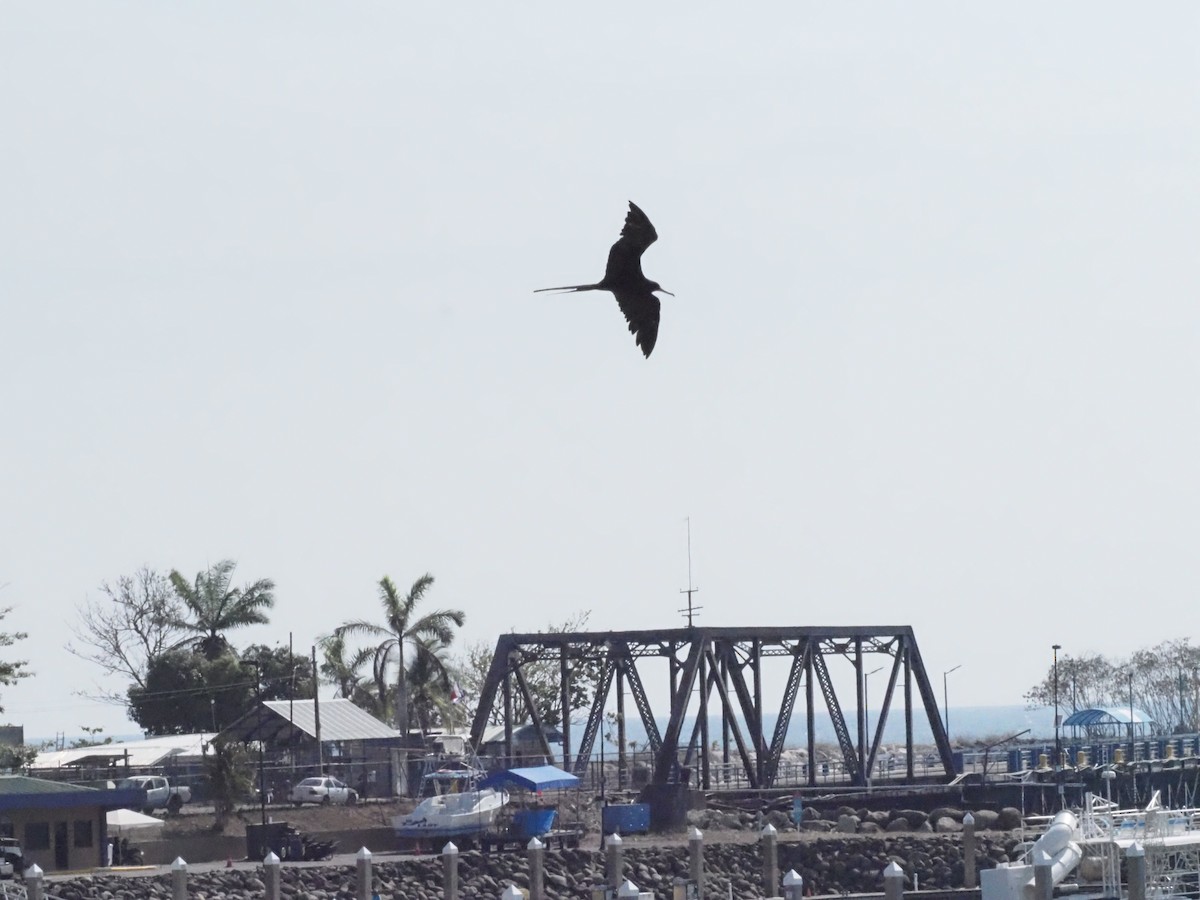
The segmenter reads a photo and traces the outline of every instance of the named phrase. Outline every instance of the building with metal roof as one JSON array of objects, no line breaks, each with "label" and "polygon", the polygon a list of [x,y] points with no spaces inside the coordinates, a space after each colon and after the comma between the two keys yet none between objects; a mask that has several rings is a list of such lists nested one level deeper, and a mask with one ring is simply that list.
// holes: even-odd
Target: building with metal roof
[{"label": "building with metal roof", "polygon": [[345,698],[332,700],[266,701],[250,710],[221,732],[218,738],[242,743],[264,741],[267,745],[288,746],[294,743],[319,742],[377,741],[382,740],[399,743],[400,733]]},{"label": "building with metal roof", "polygon": [[43,773],[61,768],[94,769],[109,767],[136,769],[163,767],[170,764],[198,761],[206,754],[208,745],[214,737],[213,733],[162,736],[133,741],[122,741],[64,750],[39,751],[30,768]]},{"label": "building with metal roof", "polygon": [[406,793],[410,773],[398,754],[404,750],[415,750],[423,756],[426,749],[420,735],[405,741],[399,732],[346,699],[264,701],[252,708],[217,735],[216,743],[258,744],[271,761],[262,763],[270,771],[262,776],[269,789],[286,792],[300,777],[331,775],[354,787],[362,797]]},{"label": "building with metal roof", "polygon": [[105,864],[107,838],[106,814],[109,810],[139,805],[144,802],[145,792],[138,789],[117,789],[103,790],[24,776],[0,776],[0,834],[17,838],[23,847],[25,866],[36,863],[46,871],[88,868]]}]

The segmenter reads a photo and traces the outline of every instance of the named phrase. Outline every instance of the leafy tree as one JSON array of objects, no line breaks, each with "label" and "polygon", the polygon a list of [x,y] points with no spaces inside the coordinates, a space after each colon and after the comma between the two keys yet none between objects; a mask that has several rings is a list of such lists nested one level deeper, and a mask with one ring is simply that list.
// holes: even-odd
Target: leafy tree
[{"label": "leafy tree", "polygon": [[237,628],[270,622],[265,611],[274,607],[274,582],[269,579],[262,579],[240,588],[230,586],[236,562],[232,560],[223,560],[196,575],[194,583],[190,583],[176,570],[172,570],[169,577],[172,586],[185,608],[184,615],[174,623],[186,631],[198,635],[197,647],[211,662],[221,656],[230,646],[223,632]]},{"label": "leafy tree", "polygon": [[216,830],[223,831],[230,818],[236,815],[238,802],[250,793],[253,783],[253,771],[249,754],[244,746],[232,743],[213,743],[204,759],[204,768],[209,780],[216,816]]},{"label": "leafy tree", "polygon": [[[1081,656],[1061,655],[1058,662],[1058,693],[1059,705],[1065,715],[1074,710],[1110,705],[1117,673],[1112,662],[1102,655],[1093,654]],[[1054,706],[1054,672],[1052,664],[1045,678],[1025,693],[1024,697],[1028,706],[1032,708]]]},{"label": "leafy tree", "polygon": [[[398,730],[406,735],[409,729],[408,660],[405,651],[411,651],[416,659],[429,653],[430,640],[446,647],[452,643],[455,633],[452,626],[461,627],[466,615],[460,610],[438,610],[419,616],[417,608],[434,582],[433,575],[425,574],[415,581],[406,595],[402,596],[389,576],[384,576],[379,583],[379,595],[384,621],[382,625],[362,620],[346,622],[334,630],[333,637],[360,636],[376,642],[372,658],[374,678],[381,703],[386,696],[383,679],[389,670],[395,671],[395,716]],[[441,659],[430,659],[430,665],[441,665]]]},{"label": "leafy tree", "polygon": [[435,640],[427,641],[414,657],[406,677],[410,692],[410,711],[416,718],[423,735],[438,726],[459,726],[465,723],[465,711],[451,697],[454,678],[446,646]]},{"label": "leafy tree", "polygon": [[111,736],[100,739],[104,728],[98,727],[80,726],[81,730],[85,733],[84,737],[77,738],[72,741],[70,745],[70,749],[79,749],[94,746],[111,744],[114,740]]},{"label": "leafy tree", "polygon": [[145,686],[131,686],[128,692],[129,715],[150,735],[195,733],[214,730],[230,723],[248,709],[253,702],[256,676],[240,665],[239,659],[231,653],[225,653],[213,660],[206,658],[203,653],[187,649],[178,649],[162,655],[149,666]]},{"label": "leafy tree", "polygon": [[248,647],[241,653],[240,661],[243,665],[250,662],[255,663],[261,672],[261,698],[265,701],[295,699],[312,699],[316,694],[316,685],[310,664],[306,658],[294,656],[287,647],[279,646],[272,648],[259,644]]},{"label": "leafy tree", "polygon": [[[78,622],[70,627],[77,644],[67,643],[67,650],[78,657],[98,665],[105,674],[126,678],[134,685],[144,687],[147,670],[153,660],[178,646],[184,632],[178,623],[183,613],[183,607],[168,578],[144,565],[132,575],[120,576],[114,583],[104,582],[100,588],[101,597],[89,600],[78,608]],[[107,691],[100,696],[114,702],[125,702],[124,694]]]},{"label": "leafy tree", "polygon": [[41,748],[28,745],[18,746],[0,746],[0,770],[16,774],[25,770],[35,761]]},{"label": "leafy tree", "polygon": [[385,696],[387,692],[384,683],[384,673],[380,672],[377,677],[373,668],[371,679],[364,675],[362,670],[376,658],[376,648],[370,647],[348,651],[345,634],[334,634],[322,638],[320,642],[323,658],[320,668],[321,677],[324,682],[335,686],[335,696],[350,701],[383,721],[387,719],[386,711],[381,706],[378,690],[382,688]]},{"label": "leafy tree", "polygon": [[[162,655],[152,664],[144,687],[130,687],[128,694],[130,716],[149,734],[181,734],[218,730],[228,725],[254,705],[261,689],[262,700],[312,699],[316,686],[309,666],[301,659],[292,657],[287,648],[252,645],[239,657],[229,650],[212,661],[198,650],[181,648]],[[250,661],[256,665],[257,672],[247,668]]]},{"label": "leafy tree", "polygon": [[[1058,696],[1060,708],[1065,712],[1093,707],[1114,707],[1125,709],[1131,704],[1148,715],[1162,731],[1178,730],[1193,731],[1200,730],[1200,648],[1191,646],[1187,638],[1165,641],[1153,647],[1135,651],[1127,658],[1110,659],[1099,655],[1078,657],[1060,656],[1058,663]],[[1052,706],[1054,702],[1054,669],[1052,663],[1042,680],[1025,693],[1025,699],[1030,707]]]},{"label": "leafy tree", "polygon": [[[560,688],[560,670],[558,661],[549,659],[525,664],[522,671],[544,725],[561,725],[564,716]],[[466,647],[466,654],[456,662],[457,674],[466,698],[466,712],[468,719],[473,720],[480,695],[492,662],[495,648],[481,641]],[[567,714],[590,707],[601,672],[601,662],[593,660],[573,660],[571,664],[570,709]],[[547,627],[547,633],[560,634],[585,630],[591,611],[582,611],[561,623]],[[533,720],[519,691],[513,691],[513,725],[528,723]],[[501,724],[504,711],[495,704],[488,714],[489,724]]]},{"label": "leafy tree", "polygon": [[[19,680],[31,676],[33,672],[25,670],[28,664],[27,660],[7,661],[0,660],[0,685],[8,686],[14,684]],[[17,641],[27,638],[27,632],[0,632],[0,648],[13,646]],[[0,622],[12,611],[12,607],[0,608]],[[0,712],[4,711],[0,705]]]}]

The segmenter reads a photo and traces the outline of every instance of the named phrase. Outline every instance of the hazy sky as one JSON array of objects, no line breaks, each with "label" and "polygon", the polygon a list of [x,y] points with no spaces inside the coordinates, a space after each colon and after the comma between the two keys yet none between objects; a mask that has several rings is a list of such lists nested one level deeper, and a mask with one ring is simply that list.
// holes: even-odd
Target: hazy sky
[{"label": "hazy sky", "polygon": [[[538,629],[588,609],[594,629],[676,627],[687,575],[686,516],[703,625],[912,625],[933,678],[952,666],[951,704],[1011,704],[1048,669],[1051,648],[1116,655],[1194,632],[1200,478],[1198,239],[1200,232],[1200,8],[1188,3],[757,4],[547,4],[47,3],[5,3],[0,21],[0,590],[37,677],[0,693],[7,717],[34,734],[136,731],[120,711],[76,697],[99,673],[63,650],[76,606],[141,564],[193,573],[227,556],[239,560],[238,583],[269,576],[279,584],[273,623],[233,638],[307,646],[344,619],[377,614],[376,580],[437,576],[428,604],[465,609],[464,642]],[[610,294],[534,295],[533,288],[597,280],[632,198],[660,232],[643,268],[668,289],[655,355],[642,359]]]}]

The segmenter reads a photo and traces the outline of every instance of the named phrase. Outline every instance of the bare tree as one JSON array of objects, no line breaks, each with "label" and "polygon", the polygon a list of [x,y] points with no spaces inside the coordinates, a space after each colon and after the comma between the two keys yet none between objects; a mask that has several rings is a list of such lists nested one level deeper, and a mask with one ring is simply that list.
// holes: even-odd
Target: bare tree
[{"label": "bare tree", "polygon": [[[77,608],[78,622],[70,628],[76,641],[67,644],[67,650],[78,657],[98,665],[105,674],[129,679],[136,687],[145,688],[147,671],[153,661],[182,643],[186,632],[178,623],[184,611],[182,603],[168,578],[144,565],[132,575],[119,576],[114,583],[105,582],[100,587],[101,596],[87,601]],[[104,690],[99,699],[127,704],[126,687],[119,690]]]}]

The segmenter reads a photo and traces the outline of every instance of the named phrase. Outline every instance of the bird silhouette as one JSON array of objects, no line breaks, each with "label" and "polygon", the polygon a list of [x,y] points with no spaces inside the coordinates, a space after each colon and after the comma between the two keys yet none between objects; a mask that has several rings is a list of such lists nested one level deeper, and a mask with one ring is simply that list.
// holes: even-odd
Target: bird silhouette
[{"label": "bird silhouette", "polygon": [[610,249],[605,274],[599,283],[540,289],[534,292],[554,291],[571,292],[605,290],[613,293],[627,321],[629,329],[647,359],[650,355],[657,341],[661,304],[653,292],[658,291],[673,296],[656,282],[645,278],[641,268],[641,255],[658,238],[657,233],[646,214],[630,200],[629,209],[620,236]]}]

